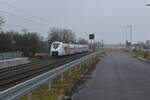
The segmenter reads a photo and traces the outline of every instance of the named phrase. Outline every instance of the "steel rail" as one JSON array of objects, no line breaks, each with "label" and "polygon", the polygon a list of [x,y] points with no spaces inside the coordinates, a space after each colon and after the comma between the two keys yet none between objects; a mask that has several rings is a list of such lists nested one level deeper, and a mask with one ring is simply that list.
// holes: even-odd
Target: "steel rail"
[{"label": "steel rail", "polygon": [[24,95],[30,93],[35,89],[45,83],[53,79],[57,76],[62,74],[66,71],[76,66],[77,65],[82,63],[83,62],[96,55],[101,52],[96,52],[94,53],[93,53],[84,57],[78,59],[66,64],[56,68],[50,71],[36,77],[26,81],[13,87],[8,89],[1,92],[0,93],[0,100],[15,100]]},{"label": "steel rail", "polygon": [[78,54],[73,56],[69,56],[64,58],[63,56],[63,58],[54,60],[51,64],[51,62],[48,62],[44,64],[38,64],[36,67],[35,65],[31,66],[25,66],[23,69],[22,66],[18,66],[22,68],[18,69],[20,68],[15,69],[17,68],[13,69],[15,70],[10,70],[6,72],[2,73],[0,71],[0,92],[5,90],[14,86],[30,79],[37,76],[47,72],[55,68],[70,62],[74,60],[78,59],[88,54],[86,53],[82,53],[84,54]]}]

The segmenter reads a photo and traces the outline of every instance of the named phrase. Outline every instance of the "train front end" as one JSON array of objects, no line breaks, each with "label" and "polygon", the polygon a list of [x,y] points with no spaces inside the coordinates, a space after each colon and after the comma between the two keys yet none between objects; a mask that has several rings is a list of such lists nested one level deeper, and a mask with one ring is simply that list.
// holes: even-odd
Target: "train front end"
[{"label": "train front end", "polygon": [[51,53],[52,57],[57,57],[61,55],[60,53],[62,48],[61,47],[62,43],[60,42],[53,42],[51,45]]}]

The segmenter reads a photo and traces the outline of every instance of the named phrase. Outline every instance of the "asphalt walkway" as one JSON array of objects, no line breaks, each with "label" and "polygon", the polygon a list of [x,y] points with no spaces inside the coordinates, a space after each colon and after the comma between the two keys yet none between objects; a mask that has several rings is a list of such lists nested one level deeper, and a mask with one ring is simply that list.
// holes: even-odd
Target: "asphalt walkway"
[{"label": "asphalt walkway", "polygon": [[150,100],[150,64],[143,61],[141,61],[133,57],[126,53],[120,52],[108,52],[105,57],[98,63],[96,68],[93,72],[91,76],[92,78],[85,84],[85,88],[81,89],[73,98],[73,100]]}]

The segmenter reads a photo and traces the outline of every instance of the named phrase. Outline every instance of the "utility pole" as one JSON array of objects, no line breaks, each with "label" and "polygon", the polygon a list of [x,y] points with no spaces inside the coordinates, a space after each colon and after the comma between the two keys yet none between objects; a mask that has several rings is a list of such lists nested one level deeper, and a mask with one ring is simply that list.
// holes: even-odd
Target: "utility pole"
[{"label": "utility pole", "polygon": [[129,25],[130,31],[130,41],[132,45],[132,25]]},{"label": "utility pole", "polygon": [[127,27],[125,27],[125,42],[127,42]]},{"label": "utility pole", "polygon": [[94,52],[96,49],[95,38],[95,32],[93,33],[94,35]]},{"label": "utility pole", "polygon": [[[126,43],[128,44],[129,42],[131,46],[132,42],[132,25],[126,25],[125,33],[126,37],[125,35],[126,39]],[[128,41],[127,36],[127,28],[129,28],[130,32],[130,42]]]},{"label": "utility pole", "polygon": [[104,48],[103,39],[102,41],[102,50]]}]

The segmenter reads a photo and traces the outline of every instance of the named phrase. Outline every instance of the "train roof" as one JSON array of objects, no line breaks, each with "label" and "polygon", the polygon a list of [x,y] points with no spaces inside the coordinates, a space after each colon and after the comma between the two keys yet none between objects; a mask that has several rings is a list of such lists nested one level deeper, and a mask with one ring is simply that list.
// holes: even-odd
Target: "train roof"
[{"label": "train roof", "polygon": [[87,44],[74,43],[71,43],[65,42],[55,41],[51,43],[58,43],[71,44],[76,44],[85,45],[89,45]]}]

